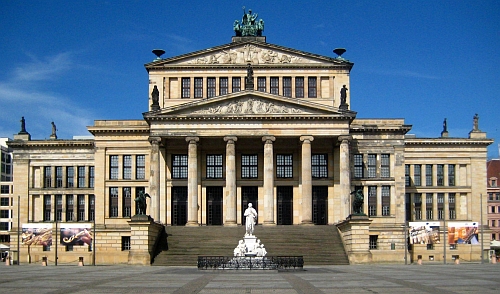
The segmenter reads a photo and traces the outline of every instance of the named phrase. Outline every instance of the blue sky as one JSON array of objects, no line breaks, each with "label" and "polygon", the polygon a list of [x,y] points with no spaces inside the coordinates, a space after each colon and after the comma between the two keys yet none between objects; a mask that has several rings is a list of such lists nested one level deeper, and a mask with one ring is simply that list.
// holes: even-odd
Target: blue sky
[{"label": "blue sky", "polygon": [[412,133],[420,137],[440,137],[443,119],[447,118],[450,137],[467,137],[472,125],[474,113],[480,114],[479,128],[496,141],[489,148],[489,158],[498,157],[500,95],[500,1],[228,1],[171,1],[20,1],[0,0],[0,137],[11,137],[20,130],[20,118],[25,117],[27,130],[34,140],[48,138],[51,133],[51,120],[57,124],[59,138],[68,139],[75,135],[90,135],[85,128],[96,119],[141,119],[148,106],[148,75],[143,65],[156,58],[150,51],[156,48],[164,49],[169,57],[231,42],[233,20],[241,19],[243,5],[264,19],[267,42],[335,58],[333,48],[344,47],[348,51],[342,56],[354,63],[350,83],[351,109],[358,112],[358,118],[405,118],[405,123],[413,125]]}]

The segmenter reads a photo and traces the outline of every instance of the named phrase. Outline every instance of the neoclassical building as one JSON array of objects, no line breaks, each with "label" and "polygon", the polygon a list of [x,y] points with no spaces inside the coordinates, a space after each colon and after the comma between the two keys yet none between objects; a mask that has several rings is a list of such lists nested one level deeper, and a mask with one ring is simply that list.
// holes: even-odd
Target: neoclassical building
[{"label": "neoclassical building", "polygon": [[[149,78],[149,100],[144,102],[143,120],[97,120],[88,129],[93,139],[58,140],[56,135],[50,140],[32,140],[27,132],[21,132],[9,143],[14,159],[14,191],[20,195],[20,219],[21,224],[51,224],[55,234],[67,224],[90,223],[93,229],[94,243],[90,246],[59,246],[59,260],[70,262],[80,255],[99,263],[132,263],[134,249],[154,246],[157,231],[152,226],[212,226],[232,227],[244,224],[243,212],[249,202],[258,210],[258,226],[296,226],[305,230],[311,226],[332,226],[338,229],[351,263],[388,262],[404,262],[403,256],[440,261],[447,246],[429,246],[425,242],[407,245],[409,222],[439,222],[441,239],[445,241],[447,222],[481,222],[482,212],[486,215],[486,194],[486,166],[487,146],[493,142],[478,127],[476,118],[471,133],[465,138],[449,137],[445,126],[441,138],[418,138],[407,133],[412,129],[403,119],[380,119],[360,118],[350,107],[350,73],[353,63],[341,57],[343,50],[335,57],[323,56],[269,43],[258,31],[243,34],[235,28],[236,35],[226,44],[167,58],[159,58],[145,65]],[[54,252],[54,245],[25,246],[20,242],[20,261],[35,261]],[[149,194],[147,211],[151,221],[136,227],[131,218],[135,213],[135,197],[144,192]],[[456,247],[463,260],[480,260],[481,246],[468,244]],[[352,192],[358,190],[364,193],[363,210],[366,216],[352,217]],[[17,228],[12,229],[10,246],[16,248]],[[137,236],[142,229],[148,241],[141,242]],[[490,234],[486,233],[485,245],[489,245]]]}]

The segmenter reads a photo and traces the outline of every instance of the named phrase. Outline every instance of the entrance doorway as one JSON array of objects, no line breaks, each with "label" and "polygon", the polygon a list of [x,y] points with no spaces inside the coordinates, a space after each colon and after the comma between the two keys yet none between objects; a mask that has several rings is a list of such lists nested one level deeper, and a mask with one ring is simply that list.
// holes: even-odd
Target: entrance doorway
[{"label": "entrance doorway", "polygon": [[[241,221],[242,225],[246,225],[246,217],[244,216],[244,212],[248,206],[248,203],[252,203],[253,208],[257,211],[257,215],[258,213],[258,187],[256,186],[242,186],[241,189]],[[258,218],[256,222],[257,224],[258,222]]]},{"label": "entrance doorway", "polygon": [[328,186],[312,186],[313,216],[313,223],[317,225],[326,225],[328,220],[327,206],[328,198]]},{"label": "entrance doorway", "polygon": [[172,201],[171,205],[172,209],[171,224],[174,226],[184,226],[187,222],[187,187],[172,187],[171,189]]},{"label": "entrance doorway", "polygon": [[293,186],[277,186],[277,225],[293,225]]},{"label": "entrance doorway", "polygon": [[222,204],[223,198],[223,187],[206,187],[206,197],[207,217],[206,221],[207,225],[222,225],[222,214],[223,202]]}]

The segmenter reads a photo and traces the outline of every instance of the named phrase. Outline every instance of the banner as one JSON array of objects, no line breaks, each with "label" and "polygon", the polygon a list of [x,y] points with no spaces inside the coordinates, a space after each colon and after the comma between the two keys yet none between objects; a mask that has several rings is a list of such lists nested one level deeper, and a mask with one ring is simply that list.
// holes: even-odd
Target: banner
[{"label": "banner", "polygon": [[86,245],[91,245],[93,236],[92,237],[91,226],[90,224],[83,224],[77,223],[79,224],[61,224],[60,233],[60,244],[67,246],[68,245],[79,245],[77,246]]},{"label": "banner", "polygon": [[478,239],[478,222],[450,222],[446,225],[448,225],[448,244],[479,244]]},{"label": "banner", "polygon": [[409,222],[409,238],[410,244],[440,244],[439,226],[440,222]]},{"label": "banner", "polygon": [[22,227],[21,243],[24,245],[31,245],[52,246],[52,224],[38,223],[30,223],[28,224],[23,224]]}]

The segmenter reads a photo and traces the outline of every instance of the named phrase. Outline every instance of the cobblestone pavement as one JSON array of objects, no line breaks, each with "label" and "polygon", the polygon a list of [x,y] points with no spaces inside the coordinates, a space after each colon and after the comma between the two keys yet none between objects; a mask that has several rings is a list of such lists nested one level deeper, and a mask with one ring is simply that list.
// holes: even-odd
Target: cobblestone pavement
[{"label": "cobblestone pavement", "polygon": [[286,272],[256,270],[250,271],[237,270],[229,271],[200,271],[193,267],[88,266],[82,267],[65,265],[44,267],[38,264],[34,265],[8,266],[0,265],[0,293],[150,293],[327,293],[475,293],[498,293],[500,288],[500,264],[422,265],[362,265],[340,266],[315,266],[305,267],[304,271]]}]

